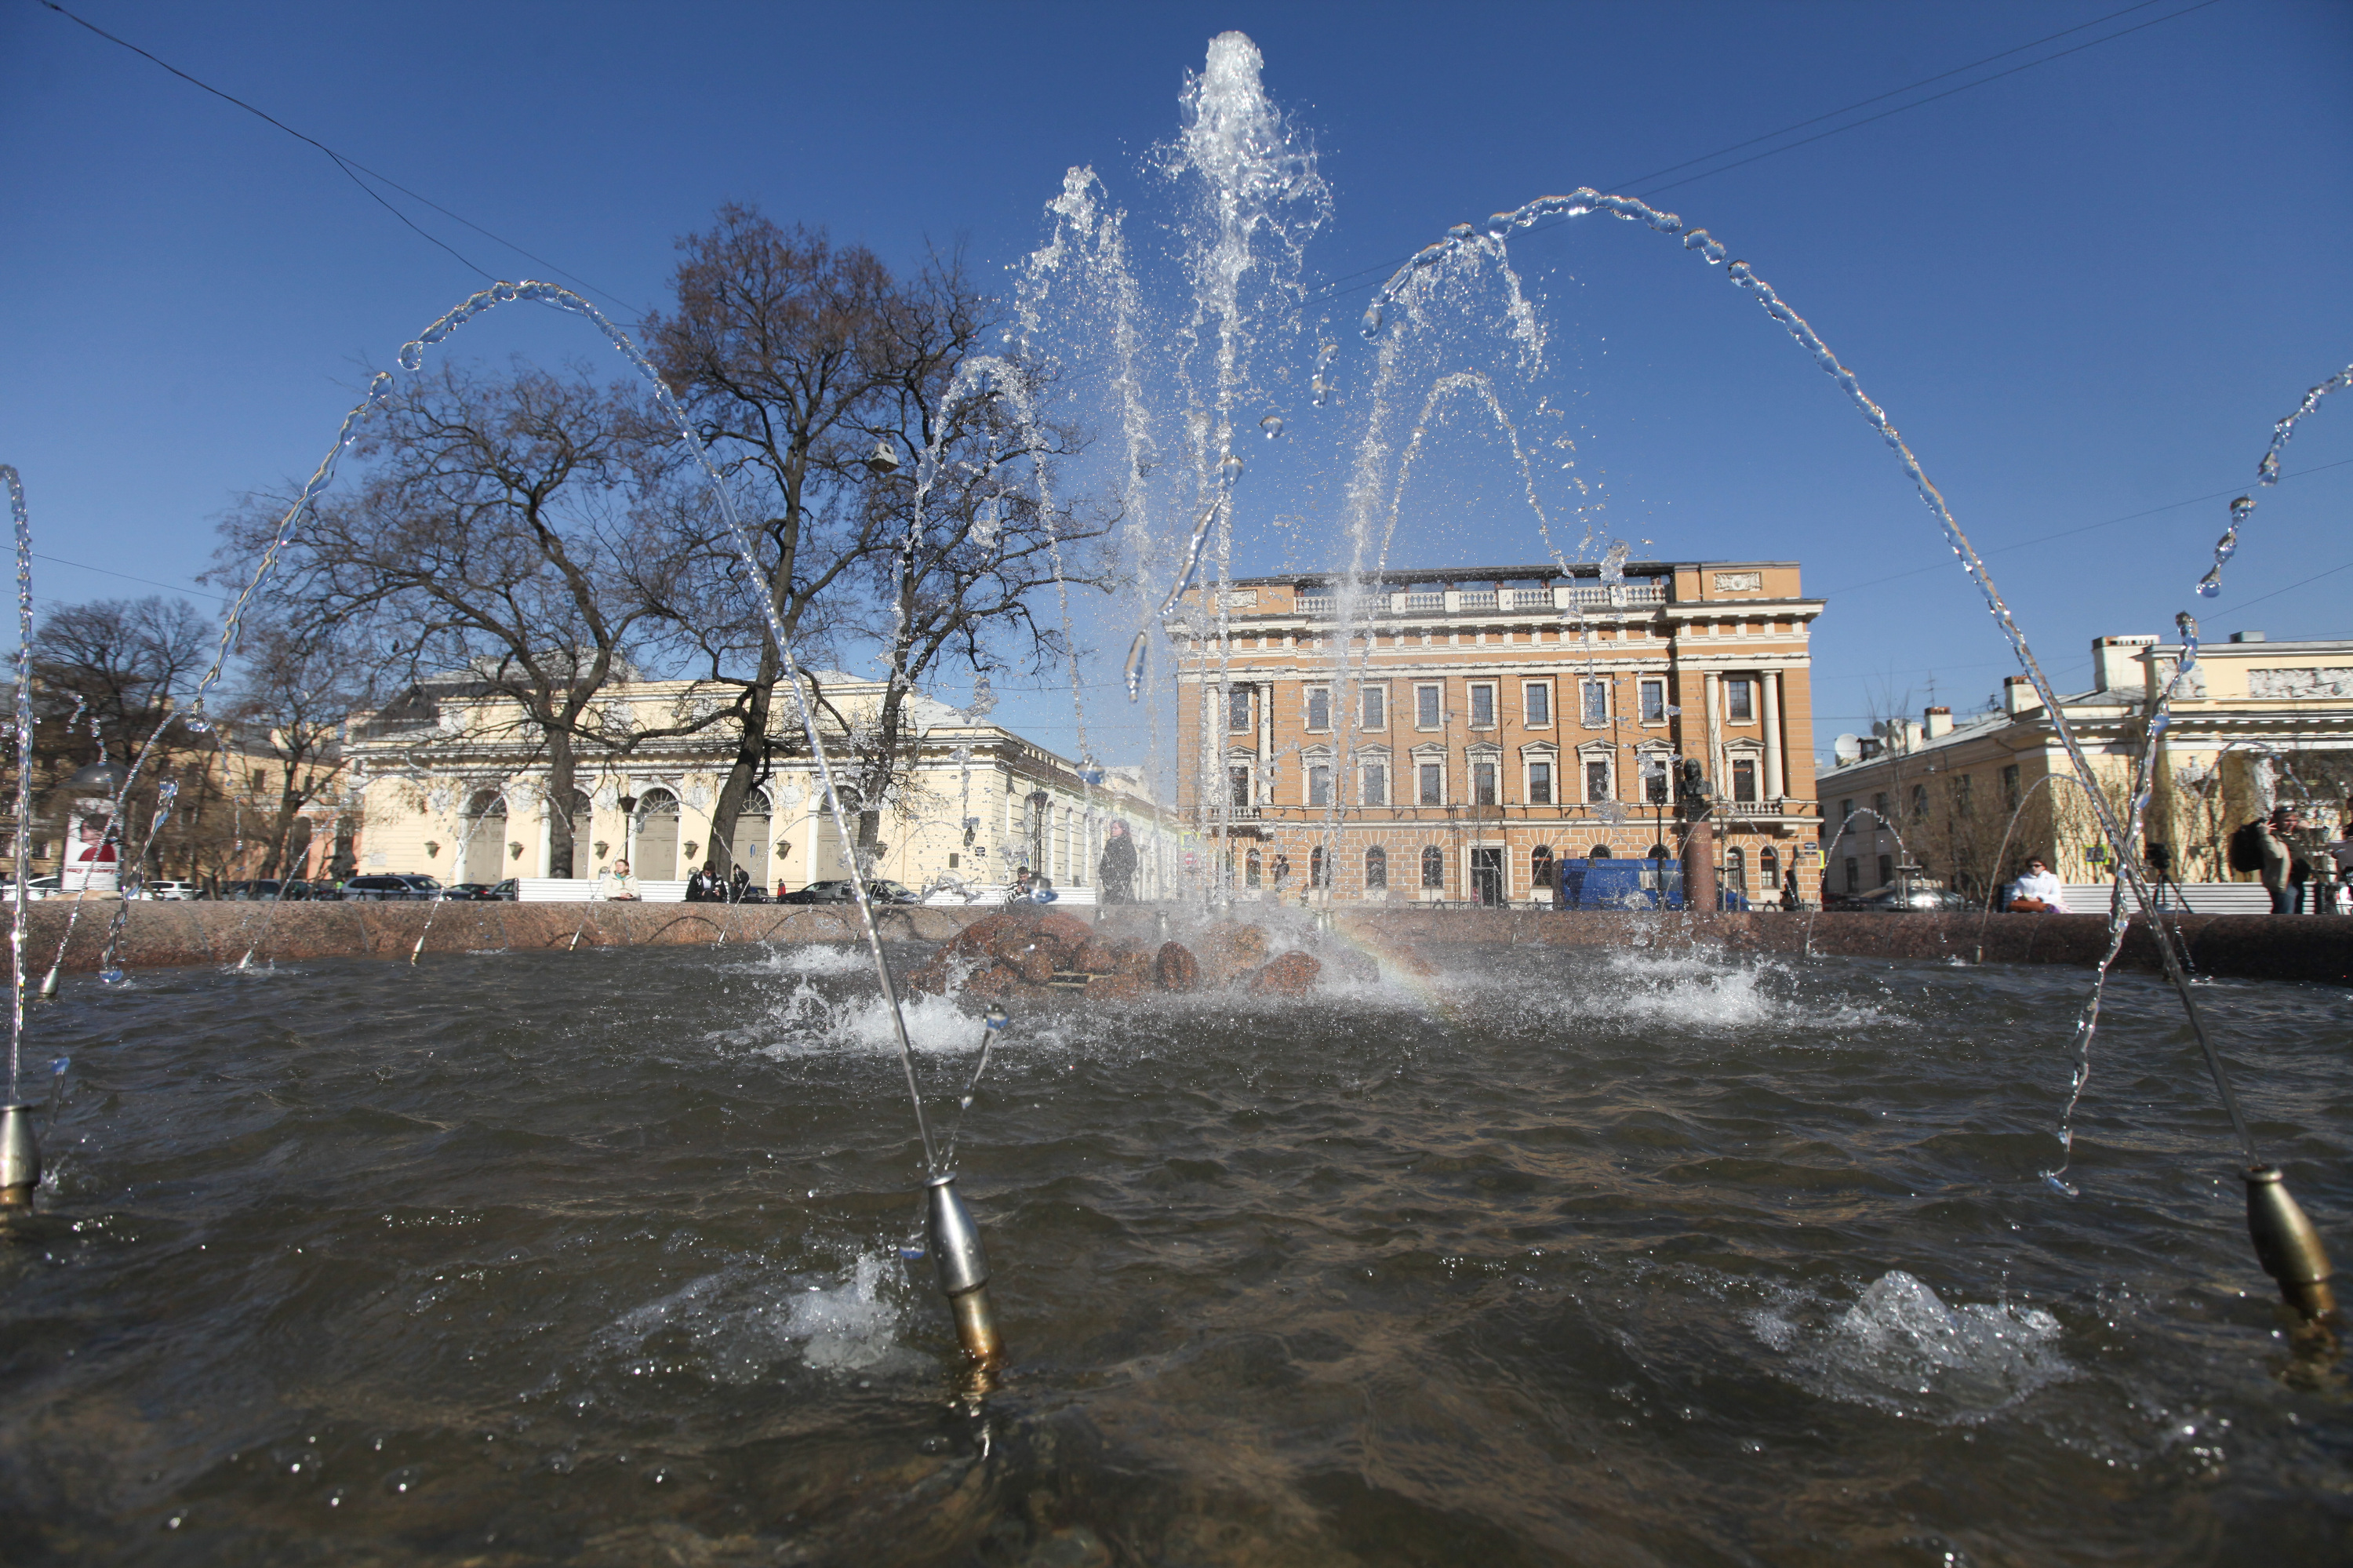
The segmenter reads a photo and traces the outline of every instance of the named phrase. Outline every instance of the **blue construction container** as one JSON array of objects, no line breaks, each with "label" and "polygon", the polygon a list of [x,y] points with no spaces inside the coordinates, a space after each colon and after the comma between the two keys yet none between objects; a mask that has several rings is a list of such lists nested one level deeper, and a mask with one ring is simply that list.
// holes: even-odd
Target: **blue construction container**
[{"label": "blue construction container", "polygon": [[[1681,909],[1685,906],[1681,862],[1644,859],[1571,859],[1556,862],[1555,909],[1622,909],[1629,910]],[[1746,910],[1750,906],[1746,898],[1737,892],[1719,889],[1718,906],[1725,910]]]}]

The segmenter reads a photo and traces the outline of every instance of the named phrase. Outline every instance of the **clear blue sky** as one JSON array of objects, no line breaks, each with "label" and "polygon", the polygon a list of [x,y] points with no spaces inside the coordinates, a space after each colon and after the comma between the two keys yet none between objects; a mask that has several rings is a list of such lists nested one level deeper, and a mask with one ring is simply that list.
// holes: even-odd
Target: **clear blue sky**
[{"label": "clear blue sky", "polygon": [[[909,260],[926,240],[965,239],[985,271],[1026,253],[1067,165],[1091,163],[1135,207],[1150,202],[1138,158],[1175,126],[1176,92],[1213,33],[1240,27],[1262,48],[1270,90],[1315,136],[1336,209],[1310,261],[1327,279],[1394,260],[1461,220],[1582,184],[1657,191],[1636,177],[2119,10],[2125,0],[2025,5],[185,5],[77,0],[79,13],[628,302],[659,302],[679,236],[735,199]],[[2246,487],[2273,421],[2353,353],[2353,5],[2225,0],[1857,130],[1668,190],[1656,199],[1723,238],[1811,319],[1899,424],[1989,557],[2055,674],[2081,683],[2096,633],[2168,630],[2175,609],[2199,609],[2211,635],[2353,636],[2353,569],[2278,593],[2353,558],[2353,393],[2308,420],[2269,492],[2218,601],[2193,599],[2229,493]],[[360,192],[319,153],[28,0],[0,0],[0,458],[25,471],[43,554],[180,586],[206,564],[216,515],[239,491],[309,471],[368,367],[481,281]],[[1586,471],[1605,478],[1614,527],[1671,558],[1797,558],[1831,605],[1817,632],[1819,749],[1882,705],[1981,701],[2011,666],[1894,464],[1795,345],[1714,272],[1631,226],[1590,220],[1515,244],[1555,325],[1556,390],[1577,399]],[[1474,452],[1417,502],[1426,560],[1542,559],[1533,531],[1485,513]],[[469,334],[471,354],[596,355],[579,324],[511,312]],[[421,224],[500,277],[547,270],[432,211],[404,203]],[[40,561],[44,600],[145,593],[142,584]],[[1050,746],[1071,744],[1068,700],[1039,694],[999,712]],[[2183,9],[2168,0],[1882,108]],[[1115,708],[1098,720],[1099,749],[1114,761],[1141,748]],[[1238,569],[1278,567],[1284,542],[1249,535]],[[2168,505],[2173,509],[2015,550],[2003,547]]]}]

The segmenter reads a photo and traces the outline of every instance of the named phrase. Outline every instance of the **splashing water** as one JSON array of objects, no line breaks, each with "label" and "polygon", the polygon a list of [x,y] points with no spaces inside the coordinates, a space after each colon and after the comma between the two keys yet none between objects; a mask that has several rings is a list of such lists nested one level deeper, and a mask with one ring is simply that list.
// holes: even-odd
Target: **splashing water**
[{"label": "splashing water", "polygon": [[[2353,366],[2349,366],[2327,380],[2308,389],[2295,409],[2274,424],[2273,437],[2258,464],[2258,486],[2274,486],[2281,476],[2280,456],[2298,424],[2331,394],[2353,385]],[[2195,587],[2200,597],[2214,598],[2221,593],[2222,568],[2238,551],[2240,528],[2257,505],[2252,495],[2242,495],[2230,502],[2228,527],[2216,544],[2212,567]]]},{"label": "splashing water", "polygon": [[28,510],[19,473],[13,465],[0,463],[0,481],[6,488],[15,529],[19,644],[16,656],[16,672],[15,736],[16,780],[15,808],[17,831],[13,867],[14,898],[10,928],[12,997],[8,1077],[10,1101],[17,1099],[26,992],[24,956],[25,927],[27,916],[30,835],[25,827],[31,822],[32,729],[31,645],[34,630],[31,586],[31,537]]}]

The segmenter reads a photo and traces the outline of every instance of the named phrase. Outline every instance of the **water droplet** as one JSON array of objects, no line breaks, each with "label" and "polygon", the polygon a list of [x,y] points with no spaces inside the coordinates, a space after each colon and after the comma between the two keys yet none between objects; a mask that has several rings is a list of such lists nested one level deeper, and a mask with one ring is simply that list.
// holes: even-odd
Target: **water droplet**
[{"label": "water droplet", "polygon": [[2220,567],[2210,569],[2208,574],[2198,582],[2197,590],[2201,597],[2211,598],[2218,598],[2221,590]]},{"label": "water droplet", "polygon": [[1321,408],[1326,405],[1332,390],[1332,383],[1327,379],[1318,375],[1311,383],[1312,405]]},{"label": "water droplet", "polygon": [[2255,503],[2251,496],[2242,495],[2230,503],[2229,511],[2233,526],[2244,521],[2255,507]]},{"label": "water droplet", "polygon": [[1384,309],[1377,302],[1367,307],[1361,321],[1360,329],[1364,336],[1368,338],[1376,336],[1381,332],[1385,322]]},{"label": "water droplet", "polygon": [[1219,466],[1221,478],[1229,485],[1239,480],[1244,471],[1244,465],[1240,456],[1229,450],[1223,454]]},{"label": "water droplet", "polygon": [[1133,641],[1125,664],[1125,677],[1131,702],[1139,700],[1148,662],[1149,643],[1149,630],[1140,630]]},{"label": "water droplet", "polygon": [[420,368],[424,355],[424,344],[418,341],[413,340],[402,345],[396,358],[401,368],[413,373]]},{"label": "water droplet", "polygon": [[1459,223],[1449,227],[1446,233],[1454,239],[1467,241],[1474,237],[1475,231],[1470,223]]},{"label": "water droplet", "polygon": [[101,970],[99,977],[104,985],[113,986],[121,984],[124,979],[124,971],[119,968]]},{"label": "water droplet", "polygon": [[1513,212],[1499,212],[1491,216],[1486,224],[1486,231],[1491,238],[1501,240],[1510,233],[1514,226],[1516,214]]},{"label": "water droplet", "polygon": [[2259,482],[2265,485],[2274,484],[2280,475],[2279,456],[2275,450],[2266,452],[2259,464]]},{"label": "water droplet", "polygon": [[1268,440],[1271,440],[1281,437],[1284,429],[1284,420],[1279,416],[1271,414],[1260,420],[1260,427]]}]

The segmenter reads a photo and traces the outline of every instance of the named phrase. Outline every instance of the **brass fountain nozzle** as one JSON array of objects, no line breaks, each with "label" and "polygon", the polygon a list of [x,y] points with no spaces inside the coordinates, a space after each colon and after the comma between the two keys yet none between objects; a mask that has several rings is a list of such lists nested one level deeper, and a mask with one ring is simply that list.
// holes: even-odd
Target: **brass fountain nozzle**
[{"label": "brass fountain nozzle", "polygon": [[976,1222],[955,1189],[954,1174],[942,1174],[928,1179],[927,1221],[930,1246],[942,1288],[954,1312],[959,1340],[968,1356],[984,1368],[995,1366],[1001,1359],[1002,1348],[987,1287],[990,1276],[985,1247]]},{"label": "brass fountain nozzle", "polygon": [[34,1121],[36,1107],[26,1102],[0,1103],[0,1209],[29,1209],[42,1173],[41,1158]]},{"label": "brass fountain nozzle", "polygon": [[2334,1272],[2317,1231],[2287,1191],[2281,1171],[2270,1166],[2255,1166],[2245,1171],[2250,1233],[2261,1266],[2276,1280],[2287,1302],[2308,1321],[2334,1318],[2338,1308],[2329,1282]]}]

